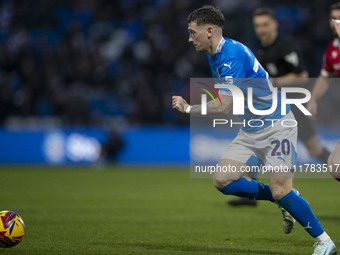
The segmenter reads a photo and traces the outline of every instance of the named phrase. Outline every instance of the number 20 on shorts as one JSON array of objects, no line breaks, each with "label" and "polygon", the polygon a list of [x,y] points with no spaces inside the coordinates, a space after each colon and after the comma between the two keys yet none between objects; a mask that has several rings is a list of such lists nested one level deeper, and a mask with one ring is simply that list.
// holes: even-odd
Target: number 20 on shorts
[{"label": "number 20 on shorts", "polygon": [[275,146],[274,147],[272,151],[271,156],[277,156],[286,155],[286,156],[290,154],[290,144],[289,140],[285,139],[281,140],[283,141],[278,140],[274,140],[270,143]]}]

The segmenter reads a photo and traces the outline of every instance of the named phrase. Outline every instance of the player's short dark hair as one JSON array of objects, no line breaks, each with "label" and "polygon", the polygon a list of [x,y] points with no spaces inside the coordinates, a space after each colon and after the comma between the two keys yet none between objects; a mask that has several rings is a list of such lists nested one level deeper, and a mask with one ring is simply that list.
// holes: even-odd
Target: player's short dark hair
[{"label": "player's short dark hair", "polygon": [[192,22],[196,22],[198,26],[199,25],[210,24],[216,25],[221,28],[223,28],[224,24],[224,16],[220,9],[217,6],[216,8],[213,6],[209,5],[205,5],[205,6],[195,10],[188,15],[187,21],[188,23]]},{"label": "player's short dark hair", "polygon": [[329,10],[330,13],[332,10],[340,10],[340,2],[335,2],[337,3],[332,3],[334,4],[330,5]]},{"label": "player's short dark hair", "polygon": [[272,19],[276,20],[276,18],[274,10],[270,8],[258,8],[253,11],[253,17],[261,16],[266,15],[270,16]]}]

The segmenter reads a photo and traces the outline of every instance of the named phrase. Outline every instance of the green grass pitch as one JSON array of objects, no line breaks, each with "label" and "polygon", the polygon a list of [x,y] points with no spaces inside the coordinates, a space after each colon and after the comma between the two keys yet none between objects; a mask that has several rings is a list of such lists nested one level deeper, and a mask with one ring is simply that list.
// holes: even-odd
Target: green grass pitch
[{"label": "green grass pitch", "polygon": [[[99,254],[152,254],[158,255],[169,254],[248,254],[254,255],[279,254],[312,254],[313,241],[299,224],[290,235],[283,234],[281,213],[275,204],[263,201],[256,207],[231,208],[226,205],[226,197],[214,189],[211,179],[191,179],[188,170],[181,169],[159,168],[146,169],[109,167],[101,169],[77,168],[28,168],[0,167],[1,181],[0,210],[11,210],[20,214],[26,223],[26,234],[23,240],[18,246],[8,249],[0,249],[0,254],[28,255]],[[333,237],[336,244],[340,248],[340,184],[332,179],[295,179],[295,186],[309,202],[329,235]]]}]

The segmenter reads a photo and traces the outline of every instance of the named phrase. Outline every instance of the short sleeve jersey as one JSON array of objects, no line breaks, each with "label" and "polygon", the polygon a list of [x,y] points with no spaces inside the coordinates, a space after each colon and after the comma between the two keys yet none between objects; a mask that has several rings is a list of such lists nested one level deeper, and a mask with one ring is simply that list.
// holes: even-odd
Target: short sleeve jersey
[{"label": "short sleeve jersey", "polygon": [[[246,125],[242,125],[241,129],[247,132],[255,132],[271,125],[273,119],[278,120],[282,118],[281,111],[281,94],[278,90],[277,99],[277,106],[275,111],[268,115],[258,115],[254,114],[249,110],[248,103],[248,88],[252,88],[253,101],[252,103],[255,109],[260,110],[271,109],[273,102],[273,88],[268,74],[263,68],[255,57],[251,50],[241,43],[228,38],[222,38],[213,56],[206,54],[209,62],[213,77],[217,83],[222,83],[236,86],[243,91],[244,99],[244,115],[239,115],[239,117]],[[218,94],[222,94],[232,96],[231,90],[225,89],[220,89]],[[255,121],[262,122],[264,125],[254,124]],[[291,110],[288,104],[286,110],[287,113]]]},{"label": "short sleeve jersey", "polygon": [[278,36],[272,44],[268,46],[264,46],[260,45],[258,48],[256,55],[259,61],[271,77],[278,77],[283,76],[289,73],[302,73],[305,69],[301,60],[301,57],[297,49],[294,44],[290,41],[282,38],[283,37]]},{"label": "short sleeve jersey", "polygon": [[331,76],[336,75],[340,77],[340,43],[338,38],[336,38],[328,45],[324,52],[323,57],[323,65],[321,71],[321,75],[326,77],[330,77]]}]

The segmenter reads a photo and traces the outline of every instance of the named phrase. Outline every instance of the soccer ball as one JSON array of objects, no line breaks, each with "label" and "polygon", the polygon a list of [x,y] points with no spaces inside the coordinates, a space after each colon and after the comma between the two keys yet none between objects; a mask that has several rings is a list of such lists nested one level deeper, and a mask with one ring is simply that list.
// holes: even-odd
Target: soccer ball
[{"label": "soccer ball", "polygon": [[13,212],[9,211],[0,211],[0,247],[4,248],[8,248],[12,247],[16,245],[23,239],[25,231],[25,225],[23,219],[17,214]]}]

